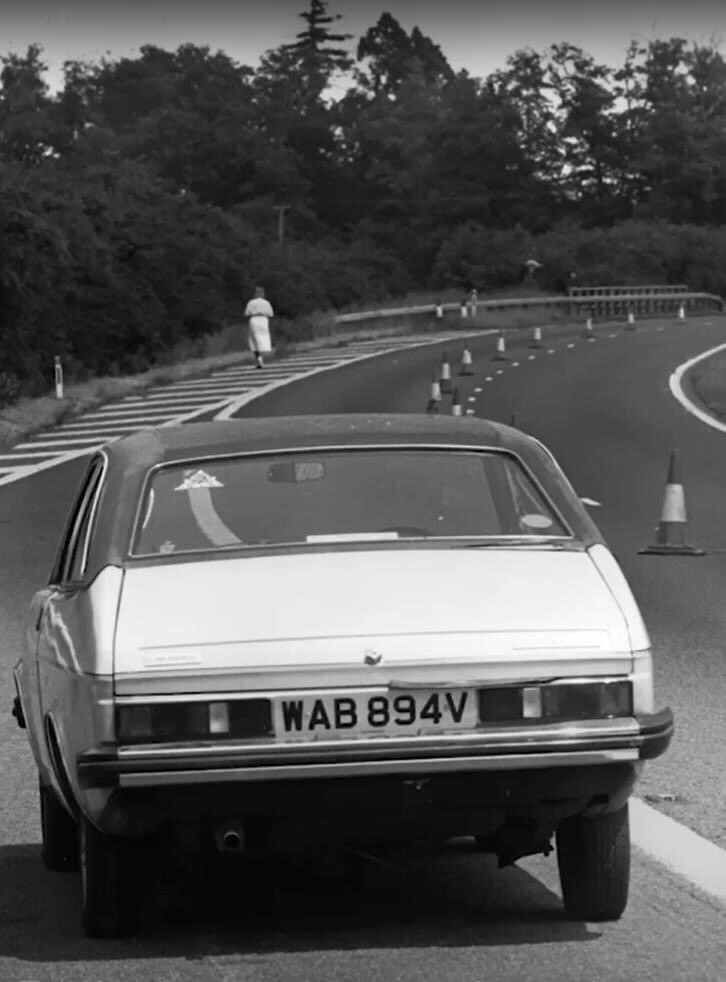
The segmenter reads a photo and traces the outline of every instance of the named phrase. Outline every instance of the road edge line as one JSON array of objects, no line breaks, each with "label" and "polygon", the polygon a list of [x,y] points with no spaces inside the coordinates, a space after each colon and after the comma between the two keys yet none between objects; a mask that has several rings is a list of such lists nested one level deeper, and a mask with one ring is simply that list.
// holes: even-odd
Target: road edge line
[{"label": "road edge line", "polygon": [[692,368],[702,361],[726,349],[726,343],[722,343],[692,358],[678,366],[671,374],[669,380],[669,387],[672,395],[688,413],[707,425],[722,432],[726,432],[726,424],[700,407],[685,393],[682,382],[683,376]]},{"label": "road edge line", "polygon": [[282,387],[327,371],[343,368],[363,361],[401,351],[406,351],[429,345],[446,344],[461,337],[469,338],[487,336],[498,332],[494,329],[485,329],[474,332],[457,332],[453,338],[444,338],[430,339],[397,346],[388,350],[366,353],[349,359],[326,365],[283,379],[279,379],[262,388],[243,393],[213,417],[214,421],[231,419],[238,410],[256,399],[273,392]]},{"label": "road edge line", "polygon": [[687,826],[633,796],[629,800],[631,839],[635,846],[673,872],[679,875],[698,888],[721,902],[726,904],[726,850],[710,840],[700,835]]}]

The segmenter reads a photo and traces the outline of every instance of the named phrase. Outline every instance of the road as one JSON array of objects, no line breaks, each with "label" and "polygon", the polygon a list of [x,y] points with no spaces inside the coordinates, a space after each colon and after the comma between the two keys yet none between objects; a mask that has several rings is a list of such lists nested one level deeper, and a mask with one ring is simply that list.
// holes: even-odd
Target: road
[{"label": "road", "polygon": [[[77,877],[45,873],[39,862],[36,789],[24,736],[7,714],[0,717],[0,980],[577,979],[721,980],[726,955],[726,906],[658,863],[650,851],[646,832],[636,853],[631,898],[625,917],[615,925],[572,924],[562,919],[554,857],[522,860],[518,868],[498,871],[466,843],[454,844],[443,854],[398,856],[395,868],[368,867],[364,882],[356,895],[300,877],[296,890],[282,883],[274,896],[261,897],[256,911],[243,917],[237,897],[223,895],[222,907],[229,905],[229,918],[211,917],[194,884],[168,870],[145,918],[145,934],[126,942],[88,942],[79,932]],[[545,441],[582,494],[602,503],[592,513],[623,564],[654,640],[658,701],[675,709],[677,732],[667,756],[649,765],[637,796],[675,819],[681,826],[726,849],[726,779],[722,776],[726,742],[726,675],[722,639],[726,637],[726,457],[721,434],[686,413],[669,393],[668,376],[679,363],[726,339],[726,319],[640,325],[635,332],[600,330],[594,343],[570,334],[545,338],[546,348],[530,351],[526,339],[508,352],[509,362],[492,361],[494,343],[491,337],[468,342],[474,358],[475,377],[456,378],[459,345],[447,344],[463,405],[479,415],[506,421],[515,410],[519,425]],[[6,693],[23,611],[30,593],[46,577],[66,509],[85,463],[81,457],[0,487],[0,671]],[[397,351],[299,381],[242,406],[240,415],[351,411],[423,411],[443,346]],[[708,552],[700,558],[638,556],[651,539],[660,513],[667,463],[671,448],[681,449],[691,539]]]}]

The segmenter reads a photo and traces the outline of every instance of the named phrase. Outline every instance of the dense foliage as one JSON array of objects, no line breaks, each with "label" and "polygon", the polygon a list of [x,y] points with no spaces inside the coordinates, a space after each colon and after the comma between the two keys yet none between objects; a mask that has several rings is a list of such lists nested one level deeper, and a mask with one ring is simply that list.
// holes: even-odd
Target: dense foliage
[{"label": "dense foliage", "polygon": [[5,389],[45,391],[54,354],[62,354],[71,374],[142,370],[183,339],[195,339],[238,317],[253,286],[262,281],[279,312],[287,318],[428,289],[503,288],[519,282],[526,259],[539,259],[541,288],[558,288],[575,272],[578,282],[686,282],[692,287],[726,294],[726,63],[716,48],[673,39],[631,45],[617,69],[598,64],[584,51],[564,41],[543,52],[515,51],[504,68],[483,79],[453,71],[439,45],[415,28],[409,33],[387,12],[358,41],[337,30],[324,0],[310,0],[296,41],[264,53],[256,70],[237,63],[223,52],[188,44],[173,52],[146,45],[137,58],[66,63],[63,86],[51,94],[39,46],[0,59],[0,346]]}]

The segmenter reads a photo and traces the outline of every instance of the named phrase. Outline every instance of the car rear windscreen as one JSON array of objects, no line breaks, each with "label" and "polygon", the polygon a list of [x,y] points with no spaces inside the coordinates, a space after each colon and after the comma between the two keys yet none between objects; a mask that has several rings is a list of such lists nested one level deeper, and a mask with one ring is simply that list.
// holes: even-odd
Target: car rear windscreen
[{"label": "car rear windscreen", "polygon": [[155,470],[147,483],[132,550],[134,556],[235,547],[254,547],[396,540],[520,537],[562,537],[570,534],[516,458],[500,452],[417,449],[350,449],[231,457],[163,466]]}]

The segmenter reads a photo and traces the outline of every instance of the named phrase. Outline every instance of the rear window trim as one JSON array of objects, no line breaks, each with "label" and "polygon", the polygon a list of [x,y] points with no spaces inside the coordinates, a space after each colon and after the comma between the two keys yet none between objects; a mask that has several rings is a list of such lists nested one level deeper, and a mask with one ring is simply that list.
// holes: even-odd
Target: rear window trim
[{"label": "rear window trim", "polygon": [[[137,553],[133,551],[134,544],[143,528],[143,518],[142,511],[149,486],[158,472],[172,468],[199,467],[212,461],[228,461],[236,459],[263,458],[272,456],[376,451],[430,451],[458,453],[473,453],[481,455],[497,455],[507,458],[520,467],[568,534],[564,536],[532,536],[532,545],[539,538],[548,542],[561,541],[579,541],[558,507],[524,460],[508,448],[461,444],[417,443],[333,444],[283,447],[186,457],[163,461],[152,466],[146,472],[134,510],[134,517],[125,553],[125,560],[152,559],[160,555],[167,559],[170,554],[147,553]],[[174,555],[181,556],[212,552],[229,555],[235,548],[217,548],[186,551]],[[313,543],[295,543],[294,548],[319,548]],[[241,550],[248,554],[251,550],[250,546],[240,546]],[[447,539],[442,538],[428,541],[455,541],[451,536]],[[274,546],[260,547],[260,551],[267,552],[267,548],[278,548]],[[467,536],[461,539],[469,541],[477,537]],[[358,543],[370,547],[376,542]],[[289,544],[283,548],[291,549]]]}]

